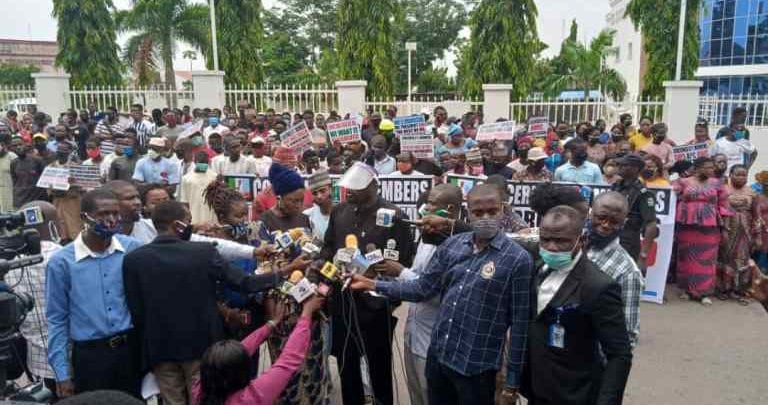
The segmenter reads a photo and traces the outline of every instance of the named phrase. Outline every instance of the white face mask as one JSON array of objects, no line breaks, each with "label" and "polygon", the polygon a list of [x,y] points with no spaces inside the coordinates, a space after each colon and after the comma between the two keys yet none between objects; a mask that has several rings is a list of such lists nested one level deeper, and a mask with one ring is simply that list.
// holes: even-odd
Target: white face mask
[{"label": "white face mask", "polygon": [[155,150],[151,149],[148,152],[148,157],[153,160],[158,158],[159,156],[160,158],[160,153]]}]

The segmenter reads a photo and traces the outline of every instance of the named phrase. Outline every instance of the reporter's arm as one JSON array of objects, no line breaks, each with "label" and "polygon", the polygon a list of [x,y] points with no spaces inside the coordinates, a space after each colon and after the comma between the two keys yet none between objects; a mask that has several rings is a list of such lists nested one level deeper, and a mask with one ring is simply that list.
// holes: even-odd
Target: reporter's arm
[{"label": "reporter's arm", "polygon": [[205,242],[214,244],[220,255],[226,260],[249,259],[253,258],[255,249],[252,245],[243,244],[223,239],[208,237],[196,233],[191,235],[190,241],[195,242]]},{"label": "reporter's arm", "polygon": [[253,356],[254,354],[258,352],[260,346],[268,337],[272,331],[272,325],[268,323],[249,334],[245,339],[244,338],[241,342],[245,348],[249,356]]}]

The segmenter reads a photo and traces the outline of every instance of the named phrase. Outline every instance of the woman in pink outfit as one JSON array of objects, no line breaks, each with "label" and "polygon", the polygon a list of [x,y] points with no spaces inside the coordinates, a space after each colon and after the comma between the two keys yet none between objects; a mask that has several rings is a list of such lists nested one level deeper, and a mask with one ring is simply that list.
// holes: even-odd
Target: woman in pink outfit
[{"label": "woman in pink outfit", "polygon": [[233,405],[246,404],[250,405],[271,404],[279,397],[293,375],[301,366],[310,341],[310,328],[313,314],[323,306],[324,298],[315,295],[304,303],[302,314],[291,334],[280,356],[271,368],[258,377],[251,379],[250,358],[267,338],[272,330],[282,318],[283,314],[276,314],[275,319],[253,332],[241,342],[230,340],[221,341],[214,344],[204,353],[200,368],[200,379],[194,388],[195,405]]}]

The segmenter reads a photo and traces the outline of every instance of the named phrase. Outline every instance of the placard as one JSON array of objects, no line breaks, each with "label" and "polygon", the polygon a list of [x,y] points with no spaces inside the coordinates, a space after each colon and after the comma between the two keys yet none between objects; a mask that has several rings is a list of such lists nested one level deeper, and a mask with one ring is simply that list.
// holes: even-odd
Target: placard
[{"label": "placard", "polygon": [[549,119],[545,117],[537,117],[529,119],[528,124],[528,129],[527,131],[528,135],[538,138],[542,137],[546,137],[549,129]]},{"label": "placard", "polygon": [[480,141],[507,140],[513,140],[515,135],[516,125],[515,121],[503,121],[505,122],[500,122],[484,124],[479,126],[475,140]]},{"label": "placard", "polygon": [[65,191],[69,190],[70,186],[69,180],[70,176],[69,171],[66,167],[59,167],[47,166],[40,176],[36,185],[38,187],[47,189],[51,188],[55,190]]},{"label": "placard", "polygon": [[280,137],[282,146],[289,148],[296,154],[300,156],[302,154],[307,150],[311,149],[312,145],[312,141],[311,134],[305,122],[303,120],[297,124],[290,127],[280,134]]},{"label": "placard", "polygon": [[409,152],[419,159],[430,159],[435,157],[434,148],[434,144],[433,137],[429,134],[424,133],[420,134],[406,134],[400,135],[400,152]]},{"label": "placard", "polygon": [[361,140],[361,131],[359,125],[355,119],[350,119],[341,121],[329,122],[326,124],[326,128],[331,144],[333,144],[338,141],[343,144],[359,141]]},{"label": "placard", "polygon": [[394,118],[395,132],[396,136],[400,137],[410,135],[420,135],[426,133],[426,124],[423,114],[414,115]]},{"label": "placard", "polygon": [[709,145],[706,143],[698,143],[698,144],[678,146],[672,147],[673,152],[675,161],[689,161],[691,162],[700,157],[709,157]]},{"label": "placard", "polygon": [[84,191],[89,191],[102,186],[100,167],[99,165],[81,165],[73,165],[69,166],[70,177],[74,179],[74,185],[81,187]]}]

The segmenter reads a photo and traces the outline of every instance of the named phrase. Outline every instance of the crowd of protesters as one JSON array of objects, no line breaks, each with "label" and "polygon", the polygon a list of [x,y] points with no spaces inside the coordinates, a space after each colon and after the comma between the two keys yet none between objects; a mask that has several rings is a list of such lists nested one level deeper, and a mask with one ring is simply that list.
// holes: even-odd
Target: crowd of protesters
[{"label": "crowd of protesters", "polygon": [[[452,117],[443,107],[422,111],[434,141],[434,157],[421,159],[401,150],[393,122],[399,111],[393,106],[360,116],[361,140],[330,144],[326,124],[354,117],[329,114],[258,112],[243,100],[236,108],[146,110],[136,103],[122,116],[115,107],[64,112],[57,118],[35,110],[20,117],[13,111],[0,121],[0,213],[34,205],[42,208],[45,264],[29,269],[36,281],[28,283],[48,321],[27,331],[29,368],[63,397],[92,390],[117,389],[138,397],[141,375],[152,371],[164,402],[171,404],[326,403],[332,394],[328,354],[338,359],[343,403],[394,403],[392,380],[393,309],[402,301],[411,301],[405,333],[405,362],[411,403],[512,403],[522,394],[533,403],[620,403],[631,364],[632,349],[639,341],[639,301],[650,252],[658,231],[652,188],[670,188],[678,195],[672,273],[683,297],[711,305],[711,297],[747,304],[753,266],[768,269],[768,171],[759,171],[748,185],[757,153],[745,124],[747,110],[735,108],[731,122],[711,138],[707,122],[696,123],[683,145],[706,144],[707,153],[691,161],[676,159],[666,124],[642,116],[636,126],[628,113],[609,128],[605,120],[578,123],[552,122],[545,133],[530,133],[525,125],[508,141],[478,141],[477,132],[485,117],[479,111]],[[318,270],[300,249],[282,253],[286,260],[273,263],[275,234],[301,228],[321,246],[320,259],[331,261],[351,233],[365,246],[396,246],[400,258],[372,266],[372,272],[353,276],[348,289],[291,306],[271,293],[291,272]],[[377,209],[399,209],[378,195],[377,175],[433,175],[436,184],[423,198],[418,239],[405,221],[387,229],[375,226]],[[539,238],[533,247],[506,236],[533,232],[508,203],[506,181],[542,182],[531,197],[531,208],[539,214]],[[75,165],[97,166],[103,186],[87,192],[73,183],[66,191],[36,186],[45,168]],[[224,176],[246,174],[268,178],[271,185],[250,199],[226,184]],[[280,133],[304,121],[314,146],[300,155],[281,144]],[[573,187],[552,182],[610,185],[613,192],[601,194],[590,207]],[[475,187],[463,202],[462,191],[444,181],[450,174],[477,176],[487,184]],[[333,204],[330,175],[340,175],[347,202]],[[259,346],[266,341],[272,367],[258,377]],[[567,346],[590,356],[558,351]]]}]

